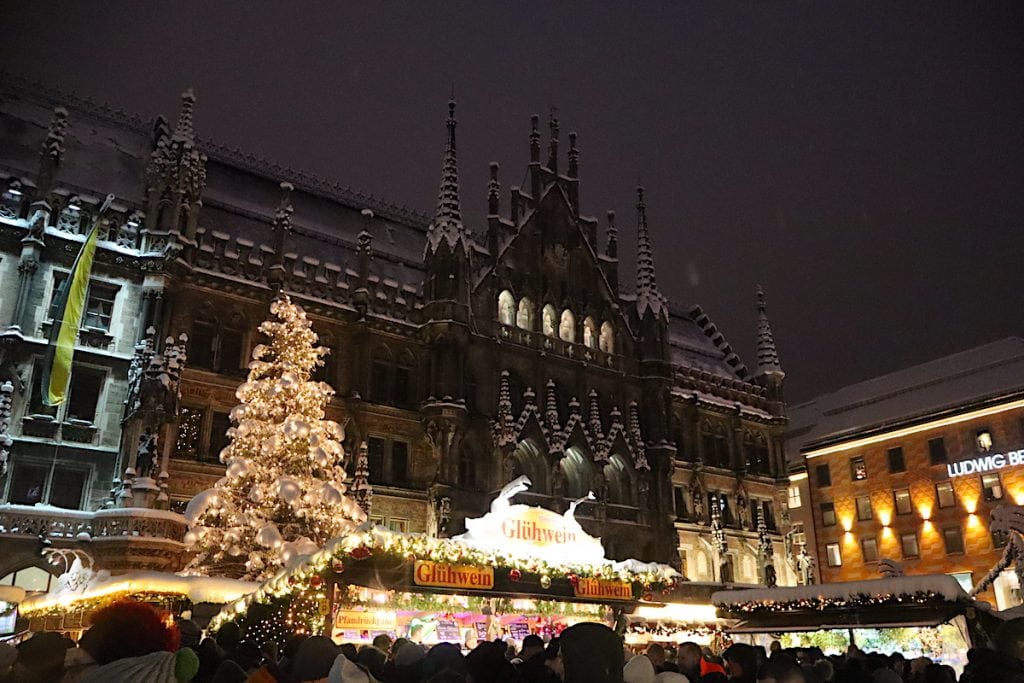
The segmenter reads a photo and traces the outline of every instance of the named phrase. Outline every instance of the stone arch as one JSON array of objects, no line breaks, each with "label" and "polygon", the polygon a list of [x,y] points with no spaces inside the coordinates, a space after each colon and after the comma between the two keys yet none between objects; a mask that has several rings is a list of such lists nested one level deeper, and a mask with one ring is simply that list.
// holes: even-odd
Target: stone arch
[{"label": "stone arch", "polygon": [[529,298],[524,296],[519,302],[516,318],[516,326],[525,330],[531,330],[534,328],[535,308],[533,303]]},{"label": "stone arch", "polygon": [[567,308],[562,312],[558,329],[560,338],[564,341],[575,343],[576,339],[576,332],[575,317],[571,310]]},{"label": "stone arch", "polygon": [[596,323],[592,316],[587,316],[583,323],[583,341],[584,345],[590,348],[597,348],[598,344],[598,332]]},{"label": "stone arch", "polygon": [[565,482],[566,498],[575,499],[584,497],[592,490],[594,469],[593,460],[589,453],[579,446],[572,446],[566,449],[565,454],[561,460],[561,466],[565,476]]},{"label": "stone arch", "polygon": [[556,309],[550,303],[544,306],[542,313],[542,331],[545,336],[554,337],[558,336],[558,322]]},{"label": "stone arch", "polygon": [[601,325],[600,329],[598,347],[603,352],[611,354],[615,352],[615,333],[614,328],[609,321],[604,321]]},{"label": "stone arch", "polygon": [[517,444],[511,455],[513,465],[510,480],[522,475],[528,476],[531,482],[530,492],[541,494],[550,494],[548,480],[548,465],[546,455],[546,448],[541,440],[536,437],[528,437]]},{"label": "stone arch", "polygon": [[501,324],[512,326],[515,325],[516,317],[516,303],[512,293],[508,290],[504,290],[499,294],[498,301],[498,319]]},{"label": "stone arch", "polygon": [[608,502],[615,504],[631,506],[635,504],[633,485],[633,473],[628,458],[616,452],[604,466],[604,473],[608,488]]}]

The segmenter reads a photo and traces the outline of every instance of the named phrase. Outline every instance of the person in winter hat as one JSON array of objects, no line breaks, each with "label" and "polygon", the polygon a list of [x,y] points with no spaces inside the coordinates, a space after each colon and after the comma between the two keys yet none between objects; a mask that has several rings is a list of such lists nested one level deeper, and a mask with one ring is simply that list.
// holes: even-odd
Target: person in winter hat
[{"label": "person in winter hat", "polygon": [[564,669],[564,683],[622,683],[624,659],[621,637],[603,624],[584,622],[566,628],[560,635],[560,653]]},{"label": "person in winter hat", "polygon": [[692,682],[696,682],[703,676],[714,672],[725,673],[722,666],[709,661],[698,644],[688,640],[680,645],[677,652],[677,663],[680,673],[684,674]]},{"label": "person in winter hat", "polygon": [[625,665],[623,669],[623,683],[654,683],[656,674],[655,667],[651,659],[645,654],[631,658]]},{"label": "person in winter hat", "polygon": [[343,654],[339,654],[332,665],[327,677],[327,683],[377,683],[377,679],[372,676],[365,668],[351,661]]},{"label": "person in winter hat", "polygon": [[326,679],[339,653],[338,648],[331,639],[324,636],[316,635],[306,639],[299,646],[289,672],[293,680],[303,683],[310,681],[318,681]]},{"label": "person in winter hat", "polygon": [[199,661],[195,652],[188,648],[182,648],[175,652],[157,651],[142,656],[121,658],[91,670],[80,678],[80,683],[138,683],[144,681],[148,683],[188,683],[194,678],[199,668]]}]

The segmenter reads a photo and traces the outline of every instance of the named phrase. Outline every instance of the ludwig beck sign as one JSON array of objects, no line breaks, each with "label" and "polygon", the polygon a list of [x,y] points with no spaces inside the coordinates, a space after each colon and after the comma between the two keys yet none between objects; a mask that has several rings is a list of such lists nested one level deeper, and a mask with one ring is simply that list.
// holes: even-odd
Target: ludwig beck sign
[{"label": "ludwig beck sign", "polygon": [[480,518],[466,519],[467,532],[454,539],[469,543],[478,548],[523,557],[536,558],[554,562],[569,559],[580,562],[605,562],[605,553],[599,539],[586,533],[574,516],[576,507],[591,497],[573,502],[563,515],[544,508],[509,503],[512,497],[528,488],[531,482],[527,477],[522,476],[505,486],[491,505],[489,512]]}]

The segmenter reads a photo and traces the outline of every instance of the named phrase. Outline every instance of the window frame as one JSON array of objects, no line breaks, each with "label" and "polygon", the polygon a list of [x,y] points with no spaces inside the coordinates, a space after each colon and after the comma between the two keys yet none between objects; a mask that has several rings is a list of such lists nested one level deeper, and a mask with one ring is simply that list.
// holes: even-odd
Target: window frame
[{"label": "window frame", "polygon": [[834,542],[825,544],[825,549],[826,563],[828,567],[841,567],[843,564],[841,546],[838,542]]},{"label": "window frame", "polygon": [[[937,482],[935,483],[936,505],[937,509],[946,509],[954,507],[957,505],[957,497],[955,488],[950,480]],[[944,504],[943,501],[943,495],[940,489],[941,486],[945,490],[946,486],[952,499]]]},{"label": "window frame", "polygon": [[818,488],[823,488],[832,487],[832,482],[831,471],[829,463],[820,463],[815,466],[815,476]]},{"label": "window frame", "polygon": [[[819,510],[821,517],[823,527],[829,527],[836,526],[838,522],[838,519],[836,514],[834,501],[824,502],[820,503]],[[831,513],[831,522],[827,521],[826,512]]]},{"label": "window frame", "polygon": [[[877,537],[872,536],[861,538],[860,542],[862,554],[862,561],[865,563],[877,563],[879,560],[879,549],[877,541]],[[873,558],[868,558],[867,545],[869,542],[873,545]]]},{"label": "window frame", "polygon": [[[929,461],[931,465],[942,465],[948,463],[948,450],[947,450],[944,436],[938,436],[928,440]],[[941,451],[941,456],[936,455]]]},{"label": "window frame", "polygon": [[[870,494],[858,496],[855,497],[855,504],[857,521],[872,521],[874,517],[872,500]],[[864,516],[861,506],[863,501],[866,501],[867,507],[867,516]]]},{"label": "window frame", "polygon": [[[942,536],[946,555],[960,555],[965,554],[965,541],[962,528],[958,526],[948,526],[942,528]],[[959,544],[959,549],[950,550],[949,537],[946,535],[950,532],[956,532],[957,537]]]},{"label": "window frame", "polygon": [[[914,509],[912,492],[909,487],[901,487],[892,491],[893,497],[894,509],[895,515],[908,515],[913,514]],[[906,491],[907,510],[901,510],[899,500],[897,494]]]},{"label": "window frame", "polygon": [[[887,461],[890,474],[897,474],[906,472],[906,465],[904,452],[902,446],[894,446],[886,450],[887,457]],[[894,467],[894,456],[898,457],[898,467]]]},{"label": "window frame", "polygon": [[[916,531],[912,531],[910,532],[904,532],[900,534],[900,541],[901,557],[907,559],[913,559],[920,558],[920,543],[918,535]],[[906,552],[906,539],[913,538],[915,551],[913,555]]]},{"label": "window frame", "polygon": [[[90,277],[86,293],[79,329],[84,331],[101,332],[105,334],[110,334],[112,325],[117,316],[117,300],[123,286],[119,283],[94,277]],[[55,304],[62,283],[68,280],[71,271],[55,268],[52,272],[52,283],[49,302],[45,313],[46,319],[51,325],[54,321]],[[97,316],[102,320],[106,320],[106,327],[86,324],[91,315]],[[96,311],[98,303],[109,304],[109,312]],[[109,298],[100,296],[101,292],[109,294]]]},{"label": "window frame", "polygon": [[[980,479],[983,500],[988,502],[1001,501],[1005,496],[1005,491],[1001,479],[1000,473],[997,471],[982,473]],[[995,487],[988,487],[985,483],[985,479],[994,477],[997,483]],[[999,494],[998,496],[993,495],[989,496],[989,490],[997,487]]]},{"label": "window frame", "polygon": [[791,484],[788,488],[787,495],[787,503],[788,509],[798,509],[802,507],[802,494],[799,485],[795,485]]},{"label": "window frame", "polygon": [[[868,477],[868,471],[866,463],[866,459],[864,455],[857,455],[850,458],[850,472],[852,481],[865,481]],[[858,476],[858,469],[862,470],[862,476]]]}]

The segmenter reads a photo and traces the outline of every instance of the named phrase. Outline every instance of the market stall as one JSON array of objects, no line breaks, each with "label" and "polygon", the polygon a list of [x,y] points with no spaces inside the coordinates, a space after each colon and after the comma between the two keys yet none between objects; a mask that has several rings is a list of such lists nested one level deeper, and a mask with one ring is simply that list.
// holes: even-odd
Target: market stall
[{"label": "market stall", "polygon": [[668,565],[606,559],[599,539],[586,534],[574,517],[577,501],[563,515],[543,508],[510,504],[510,498],[525,487],[519,479],[504,489],[483,517],[466,520],[467,533],[452,539],[392,532],[378,527],[366,528],[329,542],[328,546],[261,585],[256,591],[226,606],[210,626],[215,627],[227,621],[239,621],[255,637],[282,640],[294,632],[326,633],[339,641],[362,642],[381,632],[426,643],[448,641],[471,647],[477,640],[501,638],[515,643],[530,633],[553,634],[577,621],[604,621],[624,631],[630,614],[642,603],[654,603],[680,586],[682,577]]},{"label": "market stall", "polygon": [[924,575],[784,588],[718,591],[711,596],[719,616],[736,622],[727,630],[731,637],[767,645],[769,640],[780,639],[785,646],[816,645],[826,651],[841,651],[852,643],[866,650],[899,651],[909,656],[924,655],[960,668],[965,662],[965,654],[974,641],[985,637],[978,621],[980,611],[954,577],[946,575]]}]

